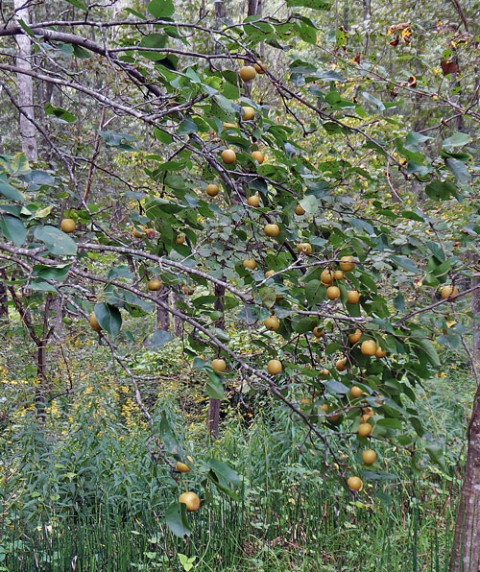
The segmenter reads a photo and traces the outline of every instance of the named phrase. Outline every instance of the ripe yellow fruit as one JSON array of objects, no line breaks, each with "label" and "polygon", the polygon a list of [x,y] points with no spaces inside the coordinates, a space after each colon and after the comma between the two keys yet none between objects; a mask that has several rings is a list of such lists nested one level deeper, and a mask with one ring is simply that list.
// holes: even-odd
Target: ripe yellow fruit
[{"label": "ripe yellow fruit", "polygon": [[347,485],[351,491],[361,491],[363,488],[363,482],[360,478],[356,476],[353,476],[348,478],[347,483]]},{"label": "ripe yellow fruit", "polygon": [[340,359],[336,362],[335,366],[338,371],[342,371],[346,370],[347,366],[347,358],[341,358],[343,359]]},{"label": "ripe yellow fruit", "polygon": [[265,160],[265,155],[263,152],[256,150],[258,151],[254,151],[251,153],[251,157],[260,164],[262,164]]},{"label": "ripe yellow fruit", "polygon": [[255,117],[255,109],[251,107],[244,107],[242,108],[243,116],[243,120],[245,121],[249,121],[254,119]]},{"label": "ripe yellow fruit", "polygon": [[277,237],[280,233],[280,229],[278,225],[276,224],[266,224],[264,228],[265,235],[269,237]]},{"label": "ripe yellow fruit", "polygon": [[313,328],[313,333],[316,338],[320,338],[325,336],[325,332],[324,330],[317,326]]},{"label": "ripe yellow fruit", "polygon": [[251,196],[247,198],[247,203],[249,206],[258,207],[260,204],[260,198],[258,194],[256,194]]},{"label": "ripe yellow fruit", "polygon": [[297,216],[301,216],[305,214],[306,211],[305,210],[300,204],[297,204],[294,211]]},{"label": "ripe yellow fruit", "polygon": [[459,292],[458,288],[452,285],[447,285],[442,287],[440,291],[441,297],[443,299],[445,299],[456,296],[460,293]]},{"label": "ripe yellow fruit", "polygon": [[374,464],[377,458],[377,455],[375,451],[371,449],[367,449],[362,452],[362,460],[365,465],[369,465]]},{"label": "ripe yellow fruit", "polygon": [[327,377],[330,376],[330,371],[328,369],[324,368],[323,369],[319,371],[319,375],[323,377]]},{"label": "ripe yellow fruit", "polygon": [[265,272],[265,277],[268,278],[274,275],[275,273],[275,271],[273,270],[269,270]]},{"label": "ripe yellow fruit", "polygon": [[223,122],[223,127],[226,128],[236,128],[239,126],[235,123]]},{"label": "ripe yellow fruit", "polygon": [[72,233],[74,232],[76,227],[75,222],[72,218],[66,218],[61,221],[60,226],[61,230],[66,233]]},{"label": "ripe yellow fruit", "polygon": [[221,158],[224,164],[231,164],[235,163],[236,159],[236,154],[234,150],[230,149],[225,149],[221,154]]},{"label": "ripe yellow fruit", "polygon": [[379,346],[378,345],[376,352],[375,351],[375,356],[378,358],[384,358],[386,355],[386,351],[382,348]]},{"label": "ripe yellow fruit", "polygon": [[189,286],[186,284],[185,283],[182,287],[182,290],[184,294],[192,295],[195,291],[195,287],[193,286]]},{"label": "ripe yellow fruit", "polygon": [[340,289],[336,286],[329,286],[326,292],[327,296],[330,300],[334,300],[339,298],[340,296]]},{"label": "ripe yellow fruit", "polygon": [[144,231],[145,230],[144,227],[134,227],[132,231],[132,235],[136,238],[142,238],[145,236]]},{"label": "ripe yellow fruit", "polygon": [[102,330],[102,329],[98,321],[94,312],[92,312],[89,317],[89,321],[90,325],[94,331],[99,332]]},{"label": "ripe yellow fruit", "polygon": [[224,359],[216,359],[212,360],[211,365],[212,369],[217,373],[223,373],[226,369],[227,365]]},{"label": "ripe yellow fruit", "polygon": [[256,77],[257,73],[255,67],[251,66],[242,66],[239,71],[239,74],[241,78],[244,82],[247,82],[252,80]]},{"label": "ripe yellow fruit", "polygon": [[366,407],[362,409],[362,416],[361,418],[363,423],[366,423],[370,418],[374,416],[374,412],[372,408],[370,407]]},{"label": "ripe yellow fruit", "polygon": [[359,302],[360,297],[360,293],[356,290],[349,290],[347,294],[347,303],[350,304],[355,304]]},{"label": "ripe yellow fruit", "polygon": [[355,267],[355,260],[353,256],[344,256],[342,257],[341,257],[339,265],[341,270],[345,272],[352,271]]},{"label": "ripe yellow fruit", "polygon": [[329,405],[325,403],[321,405],[320,404],[319,409],[326,413],[328,413],[329,409]]},{"label": "ripe yellow fruit", "polygon": [[183,233],[181,233],[177,235],[176,240],[176,244],[182,245],[185,243],[186,235]]},{"label": "ripe yellow fruit", "polygon": [[360,329],[356,329],[355,332],[351,333],[348,335],[348,339],[349,343],[353,345],[354,344],[358,342],[361,338],[362,334],[362,332]]},{"label": "ripe yellow fruit", "polygon": [[244,268],[252,270],[256,269],[257,265],[257,263],[255,259],[253,258],[248,258],[244,260],[243,263]]},{"label": "ripe yellow fruit", "polygon": [[273,359],[269,361],[267,365],[267,369],[268,373],[272,375],[276,375],[282,372],[283,371],[283,367],[280,361],[276,359]]},{"label": "ripe yellow fruit", "polygon": [[349,393],[350,393],[350,397],[354,399],[361,397],[363,394],[364,396],[364,392],[360,387],[356,386],[352,386]]},{"label": "ripe yellow fruit", "polygon": [[185,473],[190,471],[190,467],[184,463],[179,461],[176,464],[176,471],[181,473]]},{"label": "ripe yellow fruit", "polygon": [[334,278],[334,274],[331,270],[327,269],[325,269],[320,273],[320,278],[321,282],[327,285],[331,284],[333,282]]},{"label": "ripe yellow fruit", "polygon": [[280,325],[280,321],[277,316],[272,315],[268,317],[264,320],[264,324],[267,329],[271,331],[276,331],[279,329]]},{"label": "ripe yellow fruit", "polygon": [[313,250],[312,247],[312,245],[308,243],[301,243],[297,245],[297,249],[299,253],[303,253],[307,255],[311,255]]},{"label": "ripe yellow fruit", "polygon": [[259,61],[254,64],[254,69],[256,70],[257,74],[265,74],[265,70],[264,65],[261,61]]},{"label": "ripe yellow fruit", "polygon": [[373,356],[376,354],[377,348],[378,347],[375,341],[373,340],[365,340],[361,345],[361,353],[366,356]]},{"label": "ripe yellow fruit", "polygon": [[192,512],[198,511],[200,507],[200,499],[196,493],[190,492],[184,492],[179,497],[179,502],[186,505],[187,511]]},{"label": "ripe yellow fruit", "polygon": [[162,287],[162,282],[158,279],[155,278],[153,279],[148,280],[147,285],[148,290],[151,291],[157,291],[161,289]]},{"label": "ripe yellow fruit", "polygon": [[211,197],[216,197],[219,193],[220,190],[218,185],[214,184],[208,184],[205,190],[207,195]]},{"label": "ripe yellow fruit", "polygon": [[373,427],[367,422],[365,423],[361,423],[358,428],[358,435],[361,437],[367,437],[372,433]]},{"label": "ripe yellow fruit", "polygon": [[334,271],[334,279],[338,281],[344,278],[344,273],[342,270],[338,270],[338,269]]}]

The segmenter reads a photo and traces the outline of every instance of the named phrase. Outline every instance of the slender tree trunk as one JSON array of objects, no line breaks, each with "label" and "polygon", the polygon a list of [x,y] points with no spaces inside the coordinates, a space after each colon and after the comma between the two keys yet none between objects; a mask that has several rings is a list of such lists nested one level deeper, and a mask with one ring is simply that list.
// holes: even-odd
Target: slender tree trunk
[{"label": "slender tree trunk", "polygon": [[[36,129],[30,118],[34,119],[33,84],[33,80],[31,76],[21,73],[17,73],[17,80],[19,115],[19,130],[22,141],[22,147],[23,151],[29,160],[34,162],[38,160],[36,137]],[[32,70],[31,59],[31,38],[26,34],[19,34],[16,39],[18,47],[16,63],[18,67],[28,72]],[[30,22],[28,7],[25,7],[25,0],[14,0],[14,6],[16,13],[16,18],[23,21],[28,24]]]},{"label": "slender tree trunk", "polygon": [[[219,432],[221,399],[210,398],[209,402],[208,419],[208,430],[211,437],[216,438]],[[215,294],[216,298],[214,306],[215,310],[221,312],[221,316],[217,319],[215,324],[217,328],[224,329],[225,325],[224,310],[224,301],[225,287],[216,284],[215,289]]]},{"label": "slender tree trunk", "polygon": [[8,321],[9,314],[8,307],[8,294],[5,282],[7,278],[5,270],[1,269],[0,272],[0,321],[5,320],[3,321]]},{"label": "slender tree trunk", "polygon": [[[183,323],[181,319],[177,316],[173,316],[173,332],[176,337],[183,337]],[[173,291],[172,294],[172,303],[174,307],[177,307],[177,303],[183,301],[183,296],[181,293]]]},{"label": "slender tree trunk", "polygon": [[[450,563],[450,572],[478,572],[480,564],[480,384],[478,384],[474,400],[471,418],[467,433],[467,457],[463,483],[457,517],[455,534]],[[476,373],[480,365],[480,289],[473,290],[472,299],[473,329],[473,368]],[[474,286],[480,285],[480,275],[475,275],[472,280]]]},{"label": "slender tree trunk", "polygon": [[[167,331],[170,329],[170,319],[169,312],[164,308],[160,306],[157,306],[157,328]],[[168,305],[169,299],[170,288],[163,286],[157,293],[157,298],[161,301]]]}]

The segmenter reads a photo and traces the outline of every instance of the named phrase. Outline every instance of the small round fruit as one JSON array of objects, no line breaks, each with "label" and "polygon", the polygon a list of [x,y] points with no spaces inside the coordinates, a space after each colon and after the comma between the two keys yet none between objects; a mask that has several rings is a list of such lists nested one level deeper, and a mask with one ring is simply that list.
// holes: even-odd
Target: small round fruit
[{"label": "small round fruit", "polygon": [[362,423],[367,423],[372,416],[373,418],[374,414],[373,409],[369,407],[362,409],[362,414],[361,419]]},{"label": "small round fruit", "polygon": [[176,464],[176,471],[181,473],[185,473],[190,471],[190,467],[184,463],[179,461]]},{"label": "small round fruit", "polygon": [[376,352],[375,351],[375,356],[378,358],[384,358],[386,355],[386,351],[382,348],[379,346],[378,345]]},{"label": "small round fruit", "polygon": [[305,213],[306,212],[304,208],[299,204],[297,204],[294,211],[297,216],[303,216]]},{"label": "small round fruit", "polygon": [[276,224],[266,224],[264,228],[265,235],[272,238],[277,237],[280,233],[280,227]]},{"label": "small round fruit", "polygon": [[257,73],[255,67],[251,66],[242,66],[239,71],[239,74],[241,78],[244,82],[248,82],[252,80],[256,77]]},{"label": "small round fruit", "polygon": [[347,294],[347,303],[350,304],[356,304],[359,302],[360,298],[360,293],[356,290],[349,290]]},{"label": "small round fruit", "polygon": [[219,193],[220,190],[218,185],[214,184],[208,184],[205,190],[207,195],[211,197],[216,197]]},{"label": "small round fruit", "polygon": [[358,342],[361,338],[362,334],[362,332],[360,329],[356,329],[355,332],[351,333],[348,335],[348,339],[349,343],[353,345],[354,344]]},{"label": "small round fruit", "polygon": [[362,460],[365,465],[369,465],[374,464],[377,458],[377,455],[375,451],[371,449],[367,449],[362,452]]},{"label": "small round fruit", "polygon": [[257,265],[257,263],[255,259],[253,258],[248,258],[244,260],[243,263],[244,268],[252,270],[256,269]]},{"label": "small round fruit", "polygon": [[268,362],[267,366],[267,370],[269,374],[273,375],[277,375],[279,374],[283,371],[283,367],[281,362],[277,359],[273,359]]},{"label": "small round fruit", "polygon": [[327,369],[325,368],[319,371],[319,375],[323,377],[326,377],[330,376],[330,371]]},{"label": "small round fruit", "polygon": [[243,120],[245,121],[249,121],[254,119],[256,113],[254,108],[250,107],[244,107],[242,108],[243,116]]},{"label": "small round fruit", "polygon": [[320,276],[321,282],[327,285],[328,285],[332,283],[334,279],[334,274],[331,270],[327,269],[325,269],[321,272]]},{"label": "small round fruit", "polygon": [[365,340],[361,345],[361,353],[366,356],[373,356],[376,354],[377,348],[378,347],[375,341],[373,340]]},{"label": "small round fruit", "polygon": [[200,499],[196,493],[190,492],[184,492],[179,497],[179,502],[186,505],[187,511],[192,512],[198,511],[200,507]]},{"label": "small round fruit", "polygon": [[230,149],[225,149],[221,154],[221,158],[224,164],[231,164],[235,163],[236,159],[236,154],[234,150]]},{"label": "small round fruit", "polygon": [[330,300],[334,300],[339,298],[340,296],[340,289],[336,286],[329,286],[326,292],[327,296]]},{"label": "small round fruit", "polygon": [[341,418],[342,417],[340,413],[330,413],[326,416],[327,418],[327,420],[331,423],[337,423]]},{"label": "small round fruit", "polygon": [[256,70],[257,74],[265,74],[265,69],[263,63],[259,61],[254,64],[254,69]]},{"label": "small round fruit", "polygon": [[191,295],[195,293],[195,287],[193,286],[189,286],[186,284],[184,284],[182,288],[183,293],[187,295]]},{"label": "small round fruit", "polygon": [[155,278],[153,279],[148,280],[147,285],[148,290],[151,291],[159,291],[162,287],[162,282],[158,279]]},{"label": "small round fruit", "polygon": [[212,360],[211,365],[212,369],[217,373],[221,373],[225,372],[227,365],[224,359],[216,359]]},{"label": "small round fruit", "polygon": [[348,478],[347,483],[347,485],[351,491],[361,491],[363,488],[363,484],[362,480],[358,477],[357,476],[353,476]]},{"label": "small round fruit", "polygon": [[368,422],[366,423],[361,423],[358,428],[358,435],[361,437],[367,437],[372,433],[373,427]]},{"label": "small round fruit", "polygon": [[260,164],[262,164],[265,160],[265,155],[263,152],[256,150],[258,151],[254,151],[251,153],[251,157]]},{"label": "small round fruit", "polygon": [[76,227],[75,222],[72,218],[66,218],[61,221],[60,226],[61,230],[66,233],[72,233],[74,232]]},{"label": "small round fruit", "polygon": [[333,276],[336,281],[340,280],[344,278],[344,273],[342,270],[338,270],[338,269],[334,271]]},{"label": "small round fruit", "polygon": [[352,386],[349,393],[351,398],[355,399],[360,397],[365,394],[364,393],[364,392],[360,387],[356,386]]},{"label": "small round fruit", "polygon": [[247,203],[248,205],[254,207],[258,207],[260,204],[260,198],[258,194],[256,194],[249,197],[248,196]]},{"label": "small round fruit", "polygon": [[313,251],[312,246],[311,244],[307,243],[301,243],[297,245],[297,250],[300,254],[301,253],[308,255],[311,255]]},{"label": "small round fruit", "polygon": [[144,231],[144,227],[134,227],[132,231],[132,235],[136,238],[143,238],[145,235]]},{"label": "small round fruit", "polygon": [[355,267],[355,260],[353,256],[344,256],[342,257],[341,257],[339,265],[341,270],[345,272],[352,271]]},{"label": "small round fruit", "polygon": [[95,331],[99,333],[102,329],[98,321],[94,312],[92,312],[89,317],[89,321],[91,328]]},{"label": "small round fruit", "polygon": [[328,413],[329,411],[329,405],[325,403],[319,406],[320,411],[321,409],[324,413]]},{"label": "small round fruit", "polygon": [[279,329],[280,325],[280,321],[277,316],[272,315],[268,317],[264,320],[264,324],[267,329],[271,331],[276,331]]},{"label": "small round fruit", "polygon": [[339,359],[336,363],[335,366],[338,371],[345,371],[347,367],[347,358],[341,358],[343,359]]},{"label": "small round fruit", "polygon": [[186,235],[183,233],[181,233],[176,236],[176,244],[182,245],[184,244],[186,239]]},{"label": "small round fruit", "polygon": [[265,272],[265,277],[268,278],[274,275],[275,273],[275,271],[273,270],[269,270]]},{"label": "small round fruit", "polygon": [[320,338],[325,336],[325,331],[319,327],[317,326],[313,328],[313,334],[316,338]]},{"label": "small round fruit", "polygon": [[443,299],[447,299],[451,297],[458,296],[459,292],[458,288],[452,285],[447,285],[442,287],[440,291],[441,297]]}]

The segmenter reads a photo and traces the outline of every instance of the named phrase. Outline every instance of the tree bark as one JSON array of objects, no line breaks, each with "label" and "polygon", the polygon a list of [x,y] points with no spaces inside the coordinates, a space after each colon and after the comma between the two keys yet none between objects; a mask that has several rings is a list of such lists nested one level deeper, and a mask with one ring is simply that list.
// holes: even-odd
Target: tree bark
[{"label": "tree bark", "polygon": [[[467,457],[461,494],[456,523],[456,528],[450,562],[450,572],[478,572],[480,564],[480,385],[479,383],[474,399],[471,418],[467,433]],[[473,350],[472,355],[474,371],[478,371],[480,363],[480,290],[473,290],[472,297],[473,331]],[[472,286],[478,286],[480,282],[480,275],[475,275],[472,279]]]},{"label": "tree bark", "polygon": [[[19,115],[19,130],[22,141],[22,149],[29,161],[36,162],[38,158],[36,138],[36,129],[34,123],[30,120],[35,118],[34,109],[33,86],[33,79],[29,74],[17,73],[17,80]],[[32,56],[31,51],[31,38],[26,34],[19,34],[16,39],[18,47],[16,62],[18,67],[27,72],[32,70],[31,60]],[[25,0],[14,0],[14,6],[17,20],[23,20],[26,24],[30,23],[28,7],[25,7]]]},{"label": "tree bark", "polygon": [[[169,312],[164,308],[160,306],[157,306],[157,328],[167,331],[170,329],[170,319]],[[161,301],[168,305],[169,299],[170,288],[163,286],[157,293],[157,298]]]},{"label": "tree bark", "polygon": [[[216,438],[219,432],[221,399],[210,398],[209,402],[208,419],[208,430],[211,437]],[[225,329],[224,304],[225,287],[216,284],[215,289],[215,296],[216,298],[214,306],[214,310],[221,312],[221,316],[216,320],[215,324],[216,328]]]}]

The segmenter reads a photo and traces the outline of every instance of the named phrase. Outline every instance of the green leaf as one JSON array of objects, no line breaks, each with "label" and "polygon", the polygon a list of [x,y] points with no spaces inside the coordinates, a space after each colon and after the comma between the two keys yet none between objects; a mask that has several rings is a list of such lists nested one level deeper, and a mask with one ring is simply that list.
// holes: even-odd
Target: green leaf
[{"label": "green leaf", "polygon": [[425,191],[428,196],[433,199],[446,200],[450,199],[452,197],[458,198],[456,186],[452,183],[447,181],[443,182],[438,180],[434,180],[425,187]]},{"label": "green leaf", "polygon": [[342,383],[335,380],[330,380],[325,383],[325,387],[327,391],[331,394],[336,395],[344,395],[348,394],[350,390],[347,386]]},{"label": "green leaf", "polygon": [[166,511],[166,524],[175,536],[182,538],[191,534],[191,529],[188,521],[186,507],[184,503],[174,502],[169,505]]},{"label": "green leaf", "polygon": [[88,8],[86,4],[80,0],[67,0],[65,1],[71,4],[71,5],[75,7],[83,10],[87,12]]},{"label": "green leaf", "polygon": [[115,337],[120,331],[122,323],[122,318],[119,310],[117,307],[107,303],[97,303],[94,308],[95,315],[101,327]]},{"label": "green leaf", "polygon": [[49,103],[44,104],[44,110],[47,115],[52,115],[58,119],[62,122],[68,123],[72,123],[76,121],[76,116],[64,109],[59,107],[55,107]]},{"label": "green leaf", "polygon": [[25,199],[22,193],[5,181],[5,180],[2,176],[0,179],[0,194],[8,199],[20,202],[24,202]]},{"label": "green leaf", "polygon": [[154,333],[150,335],[144,343],[145,347],[156,350],[163,348],[168,342],[172,340],[172,336],[169,332],[164,330],[158,329]]},{"label": "green leaf", "polygon": [[169,18],[173,15],[175,10],[173,0],[152,0],[148,6],[148,11],[156,18],[161,19],[165,18]]},{"label": "green leaf", "polygon": [[449,157],[445,159],[445,163],[447,167],[453,174],[458,183],[463,186],[467,186],[470,182],[472,177],[468,171],[466,166],[464,162],[453,158]]},{"label": "green leaf", "polygon": [[425,356],[430,364],[434,367],[441,367],[441,362],[437,352],[432,342],[425,338],[412,338],[411,343],[421,348],[421,352],[418,352],[420,355]]},{"label": "green leaf", "polygon": [[401,419],[395,418],[382,418],[384,419],[379,419],[376,423],[376,425],[392,429],[401,430],[402,428],[402,423]]},{"label": "green leaf", "polygon": [[0,230],[4,236],[18,246],[20,246],[26,241],[27,234],[26,230],[21,220],[16,217],[9,215],[5,214],[0,216]]},{"label": "green leaf", "polygon": [[33,267],[33,273],[40,278],[62,282],[65,280],[68,274],[72,264],[66,264],[54,266],[50,266],[39,264]]},{"label": "green leaf", "polygon": [[72,238],[58,228],[48,225],[35,227],[34,237],[45,244],[50,252],[55,255],[66,256],[75,255],[77,251],[77,245]]},{"label": "green leaf", "polygon": [[227,484],[233,487],[238,487],[240,484],[240,477],[230,466],[223,462],[215,459],[211,459],[209,463],[212,470],[213,469],[218,478],[225,484]]},{"label": "green leaf", "polygon": [[453,151],[454,148],[462,147],[466,145],[472,141],[471,137],[468,134],[460,132],[455,132],[452,136],[448,138],[443,141],[442,146],[444,148],[448,151]]},{"label": "green leaf", "polygon": [[332,5],[324,0],[287,0],[287,7],[304,7],[321,10],[329,10]]}]

